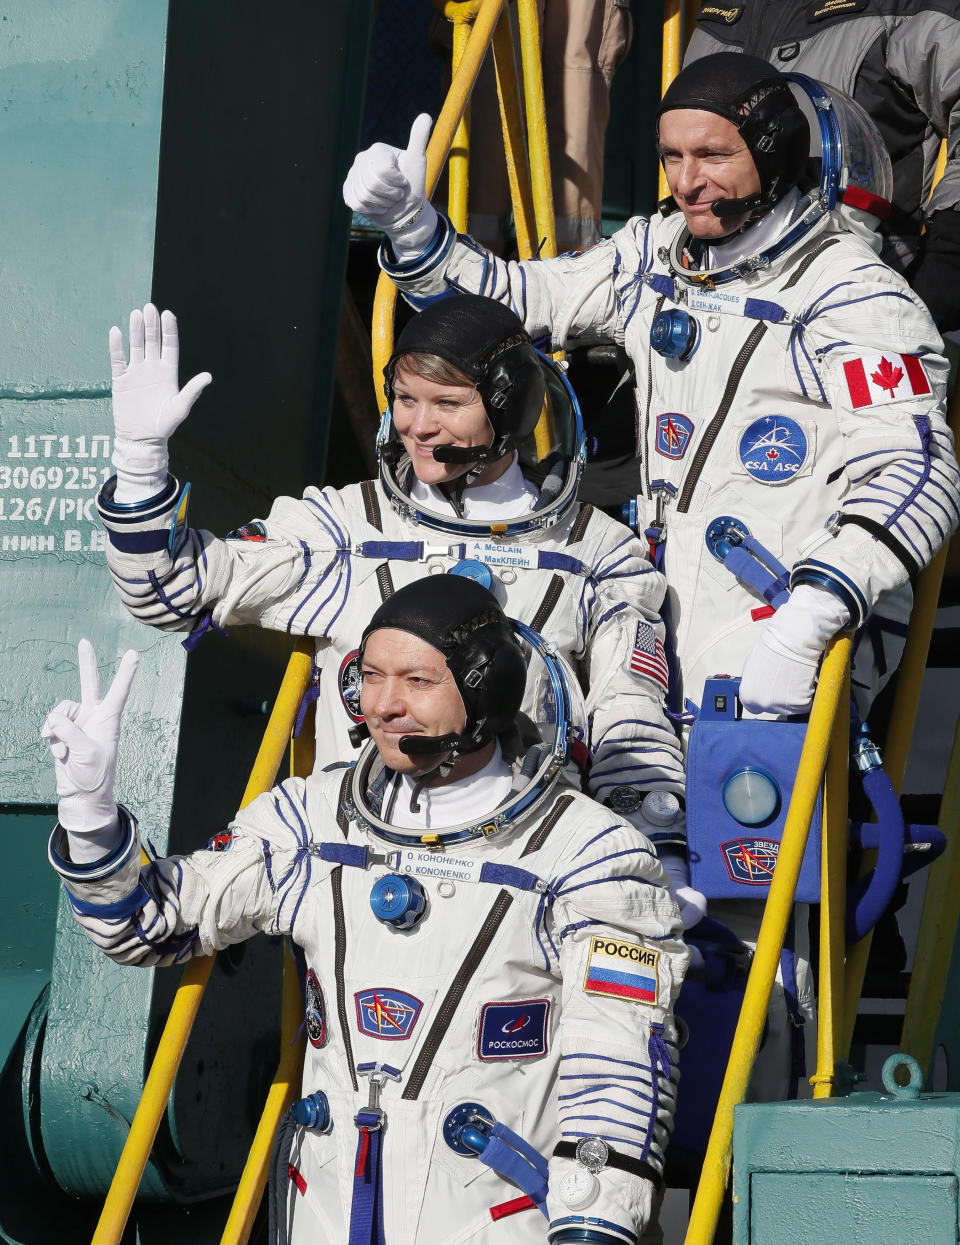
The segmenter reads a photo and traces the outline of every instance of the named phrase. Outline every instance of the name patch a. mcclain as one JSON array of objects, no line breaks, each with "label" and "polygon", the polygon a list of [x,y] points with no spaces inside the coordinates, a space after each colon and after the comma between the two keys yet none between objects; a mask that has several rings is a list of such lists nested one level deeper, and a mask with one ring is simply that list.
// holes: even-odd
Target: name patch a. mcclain
[{"label": "name patch a. mcclain", "polygon": [[527,1059],[541,1057],[547,1053],[547,1030],[550,1002],[547,998],[514,1002],[489,1002],[481,1007],[477,1051],[478,1058],[483,1061]]},{"label": "name patch a. mcclain", "polygon": [[591,940],[587,967],[583,986],[584,992],[653,1005],[657,1004],[658,988],[658,964],[660,952],[644,945],[595,935]]}]

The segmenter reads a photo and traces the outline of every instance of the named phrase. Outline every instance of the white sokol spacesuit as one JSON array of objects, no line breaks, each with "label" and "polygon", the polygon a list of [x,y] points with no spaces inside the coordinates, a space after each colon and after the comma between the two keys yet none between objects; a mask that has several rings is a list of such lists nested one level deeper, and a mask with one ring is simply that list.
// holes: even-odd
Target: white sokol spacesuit
[{"label": "white sokol spacesuit", "polygon": [[[676,1095],[676,1034],[671,1010],[688,959],[665,873],[652,848],[632,827],[567,784],[562,776],[577,693],[539,635],[516,623],[536,674],[543,735],[511,765],[505,761],[524,680],[523,655],[510,627],[487,590],[461,576],[410,584],[379,609],[362,640],[365,680],[389,685],[392,719],[363,693],[373,737],[358,762],[286,782],[242,810],[215,848],[141,866],[136,821],[110,802],[122,696],[112,688],[104,699],[106,727],[87,723],[100,712],[99,697],[84,686],[83,703],[58,706],[44,727],[57,759],[60,818],[49,853],[66,886],[77,918],[94,944],[123,964],[169,964],[224,947],[261,931],[290,936],[302,953],[307,1002],[303,1096],[282,1124],[272,1165],[271,1214],[275,1242],[379,1243],[637,1241],[651,1224]],[[417,705],[394,703],[412,668],[430,687],[436,670],[421,660],[424,652],[454,681],[460,726],[453,734],[422,734],[434,720],[419,716],[420,732],[401,739],[399,750],[426,758],[417,778],[386,768],[382,728],[408,729]],[[424,785],[443,770],[433,760],[457,764],[482,746],[491,753],[480,770],[438,786]],[[114,843],[88,850],[88,835],[109,815]],[[82,768],[99,731],[113,760]],[[402,631],[415,638],[415,665],[405,665]],[[370,638],[391,627],[378,650]]]},{"label": "white sokol spacesuit", "polygon": [[[469,561],[510,615],[532,624],[580,671],[587,695],[590,792],[603,803],[614,797],[620,812],[635,813],[646,790],[683,792],[681,749],[663,708],[666,680],[660,607],[665,587],[643,544],[629,529],[575,498],[584,452],[579,410],[561,369],[535,352],[514,313],[483,298],[436,306],[406,325],[387,371],[389,389],[396,360],[410,353],[439,355],[475,380],[496,435],[485,461],[514,452],[511,469],[491,483],[458,489],[452,496],[416,478],[387,410],[378,442],[381,478],[338,489],[308,487],[302,499],[279,497],[266,520],[251,522],[224,539],[187,527],[179,510],[180,486],[166,472],[166,440],[137,501],[118,503],[119,481],[129,480],[145,449],[123,420],[124,383],[146,365],[158,367],[172,354],[172,394],[176,396],[175,321],[165,312],[162,354],[155,308],[147,308],[146,361],[140,312],[131,317],[131,360],[124,362],[122,340],[113,343],[117,476],[106,484],[99,498],[100,514],[108,533],[107,559],[120,599],[137,619],[165,630],[194,632],[246,623],[317,639],[317,764],[340,759],[350,747],[349,732],[359,723],[356,637],[378,604],[403,584]],[[533,432],[546,392],[550,449],[538,454]]]}]

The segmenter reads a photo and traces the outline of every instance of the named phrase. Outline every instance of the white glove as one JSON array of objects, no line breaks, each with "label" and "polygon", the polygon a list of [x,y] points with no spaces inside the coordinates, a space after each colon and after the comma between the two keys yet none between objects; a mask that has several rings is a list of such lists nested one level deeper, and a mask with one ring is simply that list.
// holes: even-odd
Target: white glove
[{"label": "white glove", "polygon": [[48,740],[54,761],[59,802],[59,821],[67,832],[71,859],[76,864],[90,863],[103,857],[119,840],[119,822],[113,792],[122,713],[138,663],[138,654],[131,650],[125,653],[108,692],[102,697],[96,656],[90,640],[82,639],[78,644],[81,702],[63,700],[47,716],[40,735]]},{"label": "white glove", "polygon": [[389,236],[397,262],[418,258],[429,245],[436,230],[438,215],[426,196],[426,149],[432,126],[432,119],[424,112],[413,121],[406,149],[399,149],[379,142],[357,155],[344,183],[343,196],[348,206],[367,217]]},{"label": "white glove", "polygon": [[690,886],[689,864],[686,857],[681,851],[666,849],[660,857],[661,862],[670,879],[671,889],[678,906],[684,930],[692,928],[707,914],[707,899],[703,894]]},{"label": "white glove", "polygon": [[739,696],[743,707],[753,713],[794,714],[807,712],[813,699],[819,660],[829,640],[850,622],[849,611],[840,598],[828,590],[809,584],[800,584],[792,592],[788,600],[778,609],[744,663]]},{"label": "white glove", "polygon": [[163,490],[166,480],[168,461],[167,442],[212,378],[209,372],[198,373],[182,390],[178,389],[179,344],[176,317],[169,310],[160,315],[155,305],[147,304],[142,312],[138,309],[131,312],[129,320],[130,363],[126,360],[122,330],[115,326],[110,329],[109,340],[115,437],[112,461],[117,470],[116,502],[122,504],[136,503],[155,496]]}]

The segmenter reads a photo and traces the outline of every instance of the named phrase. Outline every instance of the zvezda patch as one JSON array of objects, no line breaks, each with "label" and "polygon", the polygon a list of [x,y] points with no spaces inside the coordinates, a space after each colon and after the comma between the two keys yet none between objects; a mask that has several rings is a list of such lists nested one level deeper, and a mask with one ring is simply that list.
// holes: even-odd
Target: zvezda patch
[{"label": "zvezda patch", "polygon": [[366,989],[355,993],[358,1029],[368,1036],[385,1040],[401,1040],[409,1038],[414,1028],[422,1006],[421,1000],[404,991],[388,987]]},{"label": "zvezda patch", "polygon": [[741,464],[751,477],[765,484],[775,485],[789,482],[803,467],[808,455],[808,440],[805,431],[797,421],[782,415],[769,415],[756,420],[745,429],[739,439],[737,451]]},{"label": "zvezda patch", "polygon": [[719,845],[731,880],[744,885],[753,886],[768,886],[771,882],[780,847],[780,841],[755,837],[745,837],[725,842]]},{"label": "zvezda patch", "polygon": [[660,414],[657,418],[656,450],[660,455],[673,459],[682,459],[689,444],[694,428],[693,422],[687,417],[681,414],[671,412]]},{"label": "zvezda patch", "polygon": [[588,962],[583,985],[584,992],[621,998],[628,1001],[656,1004],[658,989],[657,969],[660,952],[641,944],[599,936],[591,938]]}]

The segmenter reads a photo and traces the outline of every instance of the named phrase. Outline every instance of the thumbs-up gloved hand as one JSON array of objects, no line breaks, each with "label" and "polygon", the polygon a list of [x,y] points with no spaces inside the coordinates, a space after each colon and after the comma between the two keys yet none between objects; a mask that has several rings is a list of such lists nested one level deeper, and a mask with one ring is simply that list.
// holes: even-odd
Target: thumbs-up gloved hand
[{"label": "thumbs-up gloved hand", "polygon": [[348,206],[367,217],[388,235],[398,263],[416,258],[427,248],[436,231],[437,213],[426,196],[426,149],[433,121],[428,114],[421,114],[413,121],[407,147],[402,149],[378,142],[357,155],[343,186],[344,199]]},{"label": "thumbs-up gloved hand", "polygon": [[138,654],[131,650],[125,653],[109,690],[102,696],[96,656],[90,640],[82,639],[77,647],[82,701],[63,700],[47,716],[40,735],[48,740],[54,761],[59,802],[59,822],[67,832],[71,859],[74,864],[90,863],[103,857],[116,843],[120,834],[116,803],[113,794],[122,714],[138,663]]}]

